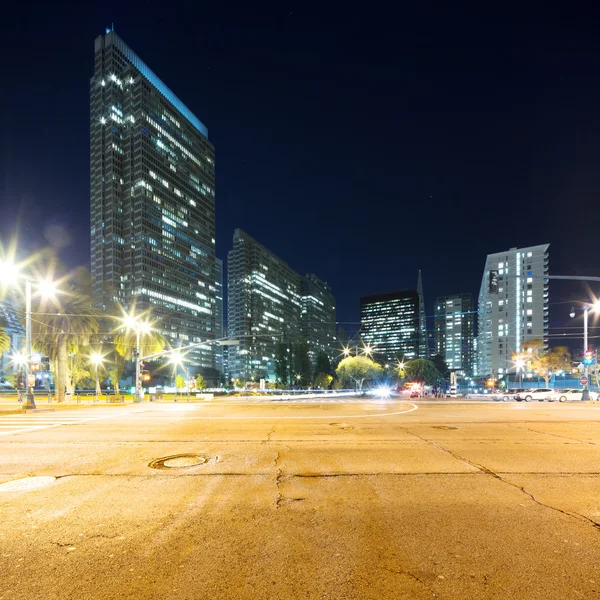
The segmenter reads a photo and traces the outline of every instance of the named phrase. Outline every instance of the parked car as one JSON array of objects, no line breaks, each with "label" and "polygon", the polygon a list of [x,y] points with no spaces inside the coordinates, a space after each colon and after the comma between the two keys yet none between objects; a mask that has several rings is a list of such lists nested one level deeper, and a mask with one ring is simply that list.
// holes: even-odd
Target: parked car
[{"label": "parked car", "polygon": [[503,391],[499,391],[492,395],[493,400],[498,401],[503,401],[505,402],[517,399],[518,394],[526,390],[518,388],[516,389],[511,389]]},{"label": "parked car", "polygon": [[410,394],[410,398],[419,398],[419,392],[416,390],[412,390]]},{"label": "parked car", "polygon": [[[579,389],[562,389],[560,390],[555,390],[551,393],[547,395],[546,400],[551,401],[557,400],[561,402],[570,401],[582,401],[582,394],[583,390]],[[596,399],[598,395],[597,393],[590,393],[590,399]]]},{"label": "parked car", "polygon": [[529,402],[533,400],[543,401],[555,390],[548,388],[531,388],[519,391],[516,397],[516,401],[523,401]]}]

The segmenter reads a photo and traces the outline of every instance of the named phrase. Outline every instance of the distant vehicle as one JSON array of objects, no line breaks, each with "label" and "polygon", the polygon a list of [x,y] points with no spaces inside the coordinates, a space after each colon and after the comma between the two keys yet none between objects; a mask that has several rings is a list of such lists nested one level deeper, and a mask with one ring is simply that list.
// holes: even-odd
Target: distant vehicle
[{"label": "distant vehicle", "polygon": [[4,378],[0,378],[0,390],[14,390],[14,387],[7,381]]},{"label": "distant vehicle", "polygon": [[503,392],[499,391],[495,392],[492,397],[494,401],[503,401],[505,402],[517,399],[518,394],[526,391],[522,388],[515,389],[511,389]]},{"label": "distant vehicle", "polygon": [[[583,390],[579,389],[563,389],[561,390],[555,390],[551,393],[546,396],[546,401],[553,401],[557,400],[561,402],[570,401],[582,401]],[[590,392],[590,399],[596,400],[599,396],[599,394],[595,392]]]},{"label": "distant vehicle", "polygon": [[545,400],[554,390],[549,388],[534,388],[532,389],[526,389],[519,391],[516,397],[516,401],[523,401],[529,402],[533,400],[537,400],[541,402]]},{"label": "distant vehicle", "polygon": [[419,392],[416,390],[412,390],[410,394],[410,397],[413,398],[418,398],[419,396]]}]

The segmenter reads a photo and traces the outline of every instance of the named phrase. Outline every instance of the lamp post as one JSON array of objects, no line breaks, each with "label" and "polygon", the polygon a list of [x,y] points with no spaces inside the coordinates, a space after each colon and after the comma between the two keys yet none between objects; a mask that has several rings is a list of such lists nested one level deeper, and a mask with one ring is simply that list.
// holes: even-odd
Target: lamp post
[{"label": "lamp post", "polygon": [[134,352],[133,352],[135,360],[135,402],[141,402],[142,398],[141,379],[141,361],[140,350],[141,334],[146,333],[150,331],[150,325],[146,322],[141,321],[133,315],[129,315],[123,320],[127,328],[135,330],[136,336],[136,342]]},{"label": "lamp post", "polygon": [[[5,284],[10,285],[19,279],[24,280],[25,284],[26,339],[25,370],[25,381],[26,395],[24,408],[35,409],[34,384],[30,383],[32,374],[31,367],[32,342],[31,319],[32,283],[32,279],[20,273],[19,266],[11,262],[0,262],[0,281]],[[49,297],[54,295],[55,291],[55,286],[50,280],[42,280],[38,282],[38,291],[42,297]]]},{"label": "lamp post", "polygon": [[[588,314],[591,309],[600,313],[600,301],[596,300],[593,304],[587,303],[583,303],[584,326],[583,335],[583,355],[584,373],[589,383],[589,366],[587,362],[588,342]],[[582,400],[589,400],[589,393],[588,382],[584,386],[582,393]],[[575,318],[575,307],[571,308],[570,317]]]}]

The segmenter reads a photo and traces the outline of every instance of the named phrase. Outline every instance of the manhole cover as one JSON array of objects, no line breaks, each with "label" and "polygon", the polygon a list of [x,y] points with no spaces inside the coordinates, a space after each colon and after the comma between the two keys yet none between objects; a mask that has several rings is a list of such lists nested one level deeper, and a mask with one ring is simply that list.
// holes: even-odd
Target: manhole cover
[{"label": "manhole cover", "polygon": [[434,426],[434,428],[444,430],[456,430],[459,428],[455,426]]},{"label": "manhole cover", "polygon": [[28,491],[38,489],[52,484],[57,479],[52,476],[38,476],[36,477],[29,477],[7,482],[0,484],[0,492]]},{"label": "manhole cover", "polygon": [[175,455],[153,460],[149,465],[149,467],[158,469],[185,468],[200,466],[208,463],[212,459],[209,456],[192,454],[183,454],[179,455]]}]

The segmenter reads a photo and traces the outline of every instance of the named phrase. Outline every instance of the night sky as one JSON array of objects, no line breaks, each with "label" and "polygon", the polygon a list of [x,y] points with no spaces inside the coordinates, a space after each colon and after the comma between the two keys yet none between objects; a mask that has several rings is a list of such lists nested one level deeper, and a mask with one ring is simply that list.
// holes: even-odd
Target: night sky
[{"label": "night sky", "polygon": [[[113,23],[117,33],[207,126],[217,157],[217,256],[226,259],[235,227],[241,227],[301,273],[313,272],[333,285],[340,322],[359,321],[359,296],[416,286],[417,270],[422,269],[429,315],[436,295],[478,291],[486,254],[514,247],[549,242],[552,274],[599,275],[600,113],[600,24],[598,14],[581,7],[511,11],[493,3],[458,8],[455,3],[424,4],[408,9],[351,11],[347,3],[323,9],[300,3],[255,4],[151,2],[14,4],[4,15],[2,41],[2,161],[0,165],[0,226],[4,241],[19,225],[22,239],[34,247],[50,242],[62,246],[61,255],[70,265],[89,264],[89,80],[93,72],[93,39]],[[552,326],[567,324],[567,300],[586,296],[581,285],[551,284]]]}]

